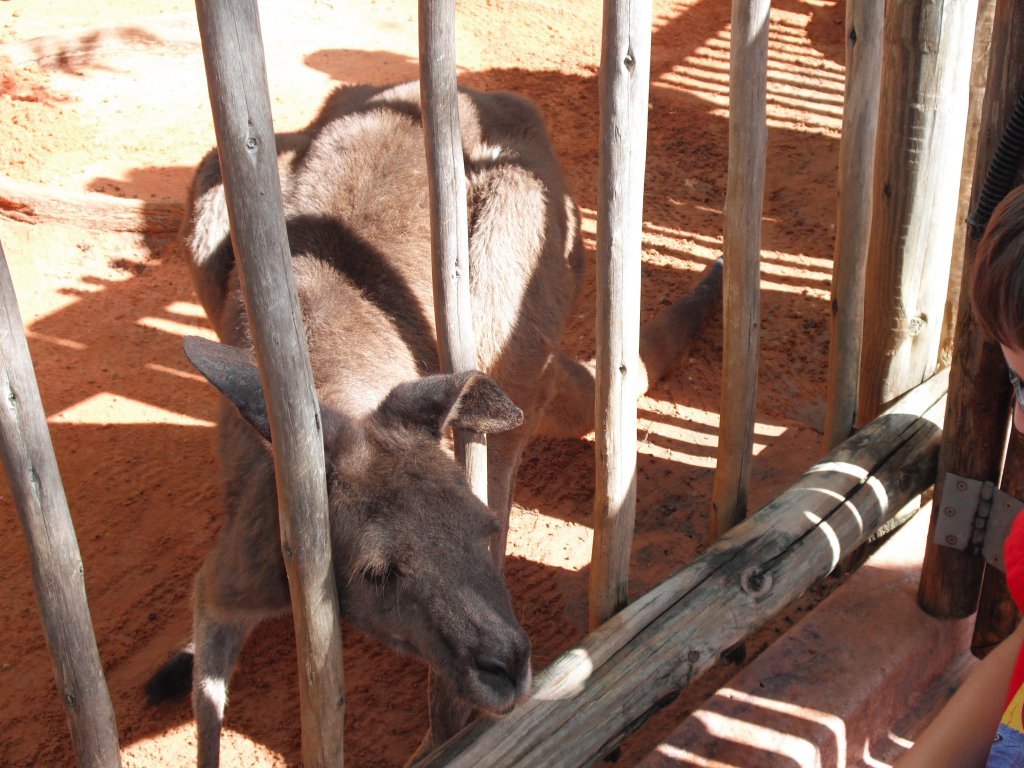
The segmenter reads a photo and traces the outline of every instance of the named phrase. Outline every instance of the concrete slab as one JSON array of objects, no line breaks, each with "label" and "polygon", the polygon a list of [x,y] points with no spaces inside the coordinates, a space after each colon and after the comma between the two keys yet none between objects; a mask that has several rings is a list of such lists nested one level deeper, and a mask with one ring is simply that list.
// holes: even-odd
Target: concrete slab
[{"label": "concrete slab", "polygon": [[857,766],[881,768],[901,754],[974,664],[969,648],[974,619],[940,622],[917,608],[916,594],[929,517],[925,509],[889,539],[846,582],[707,701],[639,764],[643,768],[843,768]]}]

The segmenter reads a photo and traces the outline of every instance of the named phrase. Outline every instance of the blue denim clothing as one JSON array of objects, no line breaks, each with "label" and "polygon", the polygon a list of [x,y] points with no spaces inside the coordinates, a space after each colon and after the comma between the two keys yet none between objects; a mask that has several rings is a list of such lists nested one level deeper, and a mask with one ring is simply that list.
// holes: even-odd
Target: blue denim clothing
[{"label": "blue denim clothing", "polygon": [[1004,723],[1000,723],[991,748],[986,764],[986,768],[1021,768],[1024,764],[1024,734]]}]

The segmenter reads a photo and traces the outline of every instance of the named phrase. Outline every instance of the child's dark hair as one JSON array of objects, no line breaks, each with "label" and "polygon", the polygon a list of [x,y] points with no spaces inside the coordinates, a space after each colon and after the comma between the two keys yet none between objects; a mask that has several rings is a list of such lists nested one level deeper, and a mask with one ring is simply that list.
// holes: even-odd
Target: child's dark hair
[{"label": "child's dark hair", "polygon": [[981,327],[1001,344],[1016,349],[1024,349],[1024,186],[1018,186],[995,208],[977,249],[971,299],[974,316]]}]

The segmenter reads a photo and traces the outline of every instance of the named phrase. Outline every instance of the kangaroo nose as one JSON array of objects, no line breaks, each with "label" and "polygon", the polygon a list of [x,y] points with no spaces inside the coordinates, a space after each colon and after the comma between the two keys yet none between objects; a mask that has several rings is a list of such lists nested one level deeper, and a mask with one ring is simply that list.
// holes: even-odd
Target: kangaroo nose
[{"label": "kangaroo nose", "polygon": [[497,677],[514,684],[513,676],[509,673],[507,664],[502,660],[492,655],[487,654],[479,657],[475,660],[475,665],[481,673]]},{"label": "kangaroo nose", "polygon": [[532,680],[529,639],[520,631],[506,638],[504,643],[495,643],[486,649],[480,648],[471,658],[470,664],[474,668],[477,685],[474,693],[484,708],[496,714],[506,713],[528,693]]},{"label": "kangaroo nose", "polygon": [[490,675],[510,684],[515,688],[520,686],[524,681],[524,675],[529,675],[531,644],[525,632],[519,629],[502,644],[485,649],[480,649],[473,661],[480,673]]}]

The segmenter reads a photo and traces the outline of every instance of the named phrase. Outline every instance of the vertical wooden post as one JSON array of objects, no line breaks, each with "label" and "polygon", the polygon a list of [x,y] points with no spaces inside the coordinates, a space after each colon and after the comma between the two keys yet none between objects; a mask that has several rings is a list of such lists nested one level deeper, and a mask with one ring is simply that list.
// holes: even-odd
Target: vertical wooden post
[{"label": "vertical wooden post", "polygon": [[953,247],[940,342],[938,365],[949,366],[952,360],[956,321],[962,282],[965,242],[968,235],[967,219],[970,211],[971,193],[981,123],[982,107],[990,51],[995,0],[979,0],[972,59],[968,98],[968,108],[959,197],[954,232]]},{"label": "vertical wooden post", "polygon": [[597,216],[597,344],[595,418],[596,478],[593,551],[589,589],[589,619],[592,630],[628,603],[629,565],[635,519],[637,430],[636,402],[638,394],[641,248],[644,180],[646,153],[652,12],[650,0],[604,0],[600,88],[601,136],[599,166],[600,185]]},{"label": "vertical wooden post", "polygon": [[73,747],[79,767],[102,768],[121,765],[114,711],[104,677],[91,621],[84,581],[82,560],[54,452],[14,290],[3,249],[0,244],[0,381],[3,406],[0,410],[0,445],[12,495],[16,503],[29,550],[34,588],[53,665],[58,691],[67,713]]},{"label": "vertical wooden post", "polygon": [[730,102],[728,174],[724,232],[723,367],[720,434],[712,496],[714,510],[712,536],[716,539],[746,517],[756,400],[760,329],[760,239],[767,143],[766,94],[769,0],[733,0],[730,52]]},{"label": "vertical wooden post", "polygon": [[[455,0],[419,0],[420,86],[429,186],[434,303],[438,350],[442,368],[445,372],[459,372],[478,368],[477,355],[471,308],[468,245],[467,194],[459,114],[455,57]],[[455,430],[456,453],[465,468],[475,495],[487,503],[487,459],[485,435],[464,430]],[[495,559],[500,562],[503,558],[506,532],[496,546]]]},{"label": "vertical wooden post", "polygon": [[[977,606],[983,559],[932,543],[936,515],[941,512],[942,490],[946,473],[995,482],[998,478],[1008,422],[1007,403],[1010,396],[1002,354],[997,344],[986,336],[975,323],[969,300],[970,277],[973,273],[977,242],[968,238],[964,253],[964,285],[961,290],[945,423],[935,487],[933,516],[924,558],[918,597],[922,608],[935,616],[957,618],[971,614]],[[1024,68],[1018,65],[1024,58],[1024,4],[1010,0],[997,0],[993,27],[990,58],[972,192],[972,207],[977,204],[985,176],[1024,82]]]},{"label": "vertical wooden post", "polygon": [[864,310],[864,285],[871,217],[871,194],[882,58],[882,42],[885,0],[848,0],[846,8],[846,78],[838,179],[838,205],[832,286],[828,394],[825,418],[824,447],[828,451],[851,435],[855,424]]},{"label": "vertical wooden post", "polygon": [[966,121],[968,87],[978,0],[889,0],[887,8],[869,252],[866,274],[864,335],[857,420],[862,423],[874,419],[890,401],[922,381],[936,369],[957,204]]},{"label": "vertical wooden post", "polygon": [[250,324],[271,427],[284,561],[287,570],[298,652],[302,732],[302,760],[306,767],[343,765],[344,696],[341,635],[327,515],[326,478],[322,430],[302,321],[299,312],[283,209],[258,12],[255,0],[197,0],[196,4],[234,250]]},{"label": "vertical wooden post", "polygon": [[[996,645],[1013,632],[1019,622],[1021,613],[1009,590],[1005,573],[985,563],[977,613],[971,647],[976,656],[983,657]],[[1001,489],[1016,499],[1024,499],[1024,437],[1014,429],[1011,430],[1002,472]]]}]

